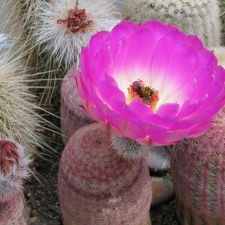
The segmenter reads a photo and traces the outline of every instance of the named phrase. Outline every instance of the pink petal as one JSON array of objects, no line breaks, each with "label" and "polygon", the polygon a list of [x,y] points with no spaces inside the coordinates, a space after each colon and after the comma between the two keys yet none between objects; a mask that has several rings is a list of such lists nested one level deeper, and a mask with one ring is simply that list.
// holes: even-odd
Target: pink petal
[{"label": "pink petal", "polygon": [[[120,113],[120,115],[127,119],[132,121],[136,121],[138,117],[138,120],[142,120],[141,119],[140,116],[137,110],[133,110],[133,108],[132,108],[124,102],[119,99],[118,99],[114,97],[115,98],[111,98],[111,104],[110,104],[113,110],[114,110]],[[149,107],[148,111],[145,112],[150,113],[152,112],[152,111]],[[137,121],[137,122],[138,123],[139,121]]]},{"label": "pink petal", "polygon": [[139,27],[138,25],[130,21],[123,21],[113,28],[109,36],[109,40],[111,44],[114,44],[122,38],[126,40],[128,40]]},{"label": "pink petal", "polygon": [[182,106],[178,114],[178,115],[180,118],[184,118],[189,116],[196,112],[200,107],[201,105],[202,104],[198,101],[191,102],[191,104],[188,100],[188,102],[185,102]]},{"label": "pink petal", "polygon": [[[154,49],[157,43],[157,40],[153,32],[149,29],[139,28],[141,29],[136,30],[133,35],[130,39],[129,41],[129,45],[127,48],[127,53],[125,63],[127,70],[129,76],[133,76],[135,80],[132,81],[134,81],[138,79],[145,80],[150,74],[150,64],[152,59],[152,55],[154,51]],[[136,56],[134,61],[134,55]],[[148,37],[147,39],[145,38]]]},{"label": "pink petal", "polygon": [[162,90],[165,85],[165,79],[169,79],[170,75],[173,76],[171,73],[167,73],[168,71],[167,70],[169,63],[174,60],[171,56],[171,52],[179,42],[184,40],[183,35],[177,30],[175,30],[168,33],[159,40],[154,50],[153,57],[152,56],[150,75],[151,73],[151,80],[150,82],[152,86],[158,90]]},{"label": "pink petal", "polygon": [[213,67],[217,65],[217,60],[215,56],[212,51],[210,51],[205,49],[203,50],[198,52],[199,58],[200,66],[204,68],[205,67]]},{"label": "pink petal", "polygon": [[118,88],[118,85],[116,81],[111,77],[107,75],[105,75],[104,78],[99,79],[98,82],[99,94],[100,94],[103,101],[109,104],[110,104],[112,98],[116,98],[123,102],[127,101],[126,100],[124,93]]},{"label": "pink petal", "polygon": [[[204,69],[199,69],[194,75],[194,79],[191,84],[190,88],[194,89],[194,90],[193,94],[192,99],[197,100],[204,98],[208,92],[212,85],[213,81],[213,71],[212,69],[208,69],[202,68]],[[184,89],[185,91],[189,91],[185,88]]]},{"label": "pink petal", "polygon": [[133,101],[129,104],[129,108],[131,111],[138,112],[138,117],[142,118],[143,119],[147,118],[145,117],[153,113],[153,111],[151,107],[147,105],[142,103],[143,102],[136,100],[138,99],[133,99]]},{"label": "pink petal", "polygon": [[164,117],[164,116],[168,116],[168,115],[172,117],[176,116],[178,113],[180,109],[180,105],[176,103],[166,103],[168,104],[164,104],[160,106],[156,113],[157,113],[157,115]]},{"label": "pink petal", "polygon": [[107,44],[107,48],[110,49],[112,57],[114,61],[114,66],[111,70],[112,75],[119,76],[124,69],[124,62],[126,58],[128,42],[126,41],[133,35],[134,31],[138,29],[138,25],[135,24],[129,21],[124,21],[119,24],[113,28],[112,32],[109,35]]},{"label": "pink petal", "polygon": [[143,23],[141,27],[144,28],[150,28],[153,33],[154,31],[154,35],[156,38],[158,40],[165,36],[168,32],[175,30],[177,30],[179,29],[174,26],[170,25],[166,26],[160,22],[156,20],[152,20],[154,21],[147,21],[144,23]]},{"label": "pink petal", "polygon": [[[162,88],[160,89],[161,91],[165,89],[168,85],[166,84],[172,83],[176,85],[172,87],[170,92],[172,96],[175,94],[182,98],[183,94],[183,90],[187,83],[188,84],[192,79],[193,81],[193,76],[195,72],[199,67],[198,66],[198,60],[196,51],[185,43],[180,43],[173,47],[175,48],[170,50],[170,57],[168,61],[165,63],[167,63],[167,67],[165,71],[166,75],[165,74],[164,79],[161,83]],[[179,61],[179,65],[177,65],[178,60]]]},{"label": "pink petal", "polygon": [[150,123],[153,125],[160,126],[167,129],[167,128],[171,127],[174,123],[176,123],[181,119],[176,116],[171,116],[169,115],[165,116],[161,116],[157,114],[154,114],[150,115],[146,117],[146,121],[152,122]]},{"label": "pink petal", "polygon": [[189,35],[187,36],[189,44],[192,45],[195,49],[199,51],[199,50],[203,50],[204,48],[203,42],[199,39],[197,35],[195,35],[191,36],[193,35]]}]

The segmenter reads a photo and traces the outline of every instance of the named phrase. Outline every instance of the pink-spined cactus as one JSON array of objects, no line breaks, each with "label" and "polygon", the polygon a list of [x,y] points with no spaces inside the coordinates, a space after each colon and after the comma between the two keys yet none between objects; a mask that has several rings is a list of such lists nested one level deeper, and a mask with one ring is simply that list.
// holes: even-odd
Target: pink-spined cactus
[{"label": "pink-spined cactus", "polygon": [[71,136],[72,136],[74,132],[83,126],[91,123],[94,122],[91,118],[86,115],[83,110],[80,106],[81,102],[79,93],[77,91],[76,85],[74,79],[75,74],[76,75],[77,71],[76,66],[72,66],[65,76],[61,86],[61,106],[60,110],[61,116],[61,132],[63,135],[63,139],[66,144],[68,140]]},{"label": "pink-spined cactus", "polygon": [[214,119],[212,123],[212,128],[203,135],[195,139],[185,139],[174,147],[172,151],[171,162],[171,169],[174,187],[176,192],[176,206],[179,217],[183,225],[225,225],[225,148],[225,108],[224,106]]},{"label": "pink-spined cactus", "polygon": [[64,225],[151,225],[149,212],[152,195],[152,189],[148,168],[144,160],[127,160],[117,155],[111,144],[110,134],[104,131],[98,123],[93,123],[78,129],[69,140],[62,155],[60,163],[58,181],[59,201],[62,214],[64,218]]},{"label": "pink-spined cactus", "polygon": [[23,186],[24,180],[28,178],[29,174],[28,166],[30,162],[30,159],[24,155],[24,149],[21,145],[17,144],[10,140],[5,140],[1,139],[0,142],[0,225],[26,225],[30,224],[29,217],[28,209],[27,209],[23,194]]}]

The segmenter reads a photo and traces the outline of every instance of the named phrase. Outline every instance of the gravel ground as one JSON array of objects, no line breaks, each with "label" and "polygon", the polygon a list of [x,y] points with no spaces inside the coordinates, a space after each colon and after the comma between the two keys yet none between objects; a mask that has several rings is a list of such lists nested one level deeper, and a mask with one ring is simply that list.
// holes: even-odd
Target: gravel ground
[{"label": "gravel ground", "polygon": [[[62,215],[61,215],[58,202],[57,191],[57,179],[58,167],[61,153],[64,147],[61,140],[57,142],[59,143],[54,148],[57,153],[45,155],[45,159],[37,158],[34,162],[32,166],[32,170],[36,177],[33,176],[27,183],[25,187],[25,197],[27,201],[27,204],[30,210],[31,220],[31,225],[63,225]],[[166,204],[160,206],[151,210],[152,225],[181,225],[179,222],[175,212],[174,199]]]}]

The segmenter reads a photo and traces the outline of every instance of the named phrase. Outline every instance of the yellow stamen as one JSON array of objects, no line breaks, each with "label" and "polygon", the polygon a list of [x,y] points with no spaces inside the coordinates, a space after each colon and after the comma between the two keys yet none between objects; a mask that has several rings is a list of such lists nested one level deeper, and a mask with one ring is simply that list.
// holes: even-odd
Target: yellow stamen
[{"label": "yellow stamen", "polygon": [[152,111],[156,111],[156,109],[157,103],[159,99],[159,95],[158,91],[153,88],[149,86],[145,86],[145,83],[141,80],[137,79],[139,80],[134,82],[129,86],[128,90],[128,94],[126,102],[128,104],[130,104],[134,98],[135,98],[147,105],[148,105],[154,110]]}]

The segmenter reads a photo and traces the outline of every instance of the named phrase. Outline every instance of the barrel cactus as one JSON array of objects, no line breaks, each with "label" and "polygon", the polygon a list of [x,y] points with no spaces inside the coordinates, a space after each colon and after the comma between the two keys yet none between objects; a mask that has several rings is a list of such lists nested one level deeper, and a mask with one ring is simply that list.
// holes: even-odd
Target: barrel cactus
[{"label": "barrel cactus", "polygon": [[220,11],[219,4],[217,0],[201,0],[203,1],[195,0],[190,1],[188,0],[161,0],[157,1],[151,0],[130,0],[126,7],[125,18],[135,22],[141,23],[149,20],[156,19],[161,21],[165,23],[170,23],[177,26],[187,34],[191,34],[198,35],[207,47],[211,47],[220,46],[221,42],[221,30]]},{"label": "barrel cactus", "polygon": [[225,108],[222,108],[221,110],[212,122],[212,128],[203,135],[195,139],[186,139],[173,147],[171,159],[171,171],[173,178],[173,182],[176,193],[176,206],[178,214],[183,225],[225,225],[225,172],[225,139],[224,135],[225,131]]},{"label": "barrel cactus", "polygon": [[117,155],[110,142],[110,134],[104,131],[98,123],[94,123],[83,127],[76,131],[69,140],[63,152],[60,163],[58,180],[59,200],[60,206],[64,219],[64,225],[116,225],[120,224],[139,225],[151,225],[149,213],[150,204],[152,196],[151,191],[151,183],[147,165],[144,160],[127,160]]},{"label": "barrel cactus", "polygon": [[23,186],[24,180],[28,178],[29,174],[28,166],[30,162],[29,158],[25,156],[24,148],[20,145],[11,140],[1,139],[0,142],[0,225],[26,225],[30,224],[29,221],[29,217],[24,198],[23,193]]}]

